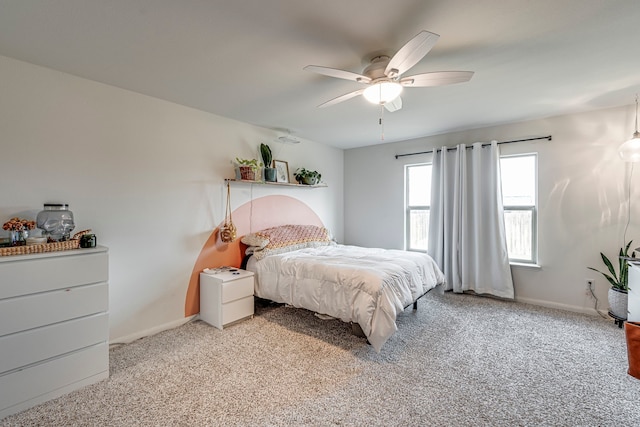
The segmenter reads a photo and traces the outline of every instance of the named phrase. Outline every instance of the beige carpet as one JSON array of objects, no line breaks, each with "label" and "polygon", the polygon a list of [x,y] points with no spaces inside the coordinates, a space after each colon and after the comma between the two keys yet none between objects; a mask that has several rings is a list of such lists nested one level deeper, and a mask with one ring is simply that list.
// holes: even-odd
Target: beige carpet
[{"label": "beige carpet", "polygon": [[199,321],[110,350],[111,378],[0,421],[0,426],[410,426],[640,426],[640,381],[628,376],[624,332],[609,320],[478,297],[434,292],[420,300],[418,312],[409,309],[398,318],[398,331],[377,355],[364,339],[353,336],[349,325],[335,320],[322,320],[307,311],[280,306],[260,307],[255,318],[220,331]]}]

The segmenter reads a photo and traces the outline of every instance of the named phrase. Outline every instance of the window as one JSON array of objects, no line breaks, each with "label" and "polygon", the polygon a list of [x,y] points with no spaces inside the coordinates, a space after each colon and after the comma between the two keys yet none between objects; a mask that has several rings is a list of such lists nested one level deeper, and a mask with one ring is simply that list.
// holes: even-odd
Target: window
[{"label": "window", "polygon": [[[527,154],[525,155],[502,156],[500,160],[501,164],[502,187],[505,225],[509,258],[511,262],[536,264],[537,260],[537,171],[537,154]],[[430,213],[431,183],[432,164],[416,164],[405,166],[405,185],[406,193],[405,197],[406,215],[406,250],[427,251]]]},{"label": "window", "polygon": [[505,225],[509,258],[512,262],[537,263],[537,249],[536,226],[537,222],[536,189],[536,171],[537,157],[535,153],[524,155],[504,156],[500,158]]},{"label": "window", "polygon": [[432,168],[431,164],[406,165],[405,185],[406,191],[405,199],[406,211],[406,247],[409,250],[422,251],[427,251],[428,245],[428,238],[431,194],[431,180]]}]

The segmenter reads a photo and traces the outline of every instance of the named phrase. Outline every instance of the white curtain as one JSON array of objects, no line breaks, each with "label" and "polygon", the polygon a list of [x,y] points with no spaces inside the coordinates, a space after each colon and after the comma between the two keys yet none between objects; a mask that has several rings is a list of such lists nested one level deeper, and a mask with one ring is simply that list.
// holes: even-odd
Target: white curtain
[{"label": "white curtain", "polygon": [[514,299],[513,284],[507,250],[503,211],[499,160],[500,156],[497,142],[493,141],[490,145],[475,143],[470,149],[462,143],[453,150],[445,147],[434,153],[432,171],[432,191],[429,236],[429,253],[442,269],[446,277],[446,289],[456,292],[473,291],[479,294],[489,294],[503,298]]}]

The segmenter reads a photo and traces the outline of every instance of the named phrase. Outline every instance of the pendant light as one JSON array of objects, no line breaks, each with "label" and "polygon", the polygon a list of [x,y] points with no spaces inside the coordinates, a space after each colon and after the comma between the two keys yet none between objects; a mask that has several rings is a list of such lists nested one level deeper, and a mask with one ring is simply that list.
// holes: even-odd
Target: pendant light
[{"label": "pendant light", "polygon": [[636,106],[635,127],[635,131],[631,139],[622,144],[619,148],[619,153],[621,158],[626,162],[636,162],[640,161],[640,133],[638,130],[638,96],[636,93]]}]

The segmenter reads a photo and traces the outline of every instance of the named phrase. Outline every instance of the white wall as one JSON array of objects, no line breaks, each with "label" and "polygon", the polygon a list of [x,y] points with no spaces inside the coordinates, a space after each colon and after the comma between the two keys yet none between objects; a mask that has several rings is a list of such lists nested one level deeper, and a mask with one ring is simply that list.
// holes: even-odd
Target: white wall
[{"label": "white wall", "polygon": [[305,140],[297,145],[284,145],[273,141],[277,135],[272,131],[227,119],[207,113],[0,56],[0,222],[17,215],[33,219],[45,202],[68,202],[76,220],[76,231],[91,228],[101,244],[110,248],[110,335],[112,340],[142,336],[184,321],[185,295],[192,268],[204,243],[213,229],[223,220],[225,195],[223,179],[234,175],[231,159],[237,157],[259,157],[257,146],[264,141],[271,146],[277,159],[288,161],[292,173],[298,166],[320,170],[329,188],[304,191],[270,187],[253,191],[236,187],[232,191],[233,208],[245,203],[251,198],[272,194],[287,194],[309,204],[340,240],[343,232],[343,151]]},{"label": "white wall", "polygon": [[[585,294],[585,278],[595,278],[600,309],[606,310],[608,284],[602,276],[586,268],[590,266],[605,269],[599,256],[600,250],[614,259],[622,245],[624,228],[627,221],[627,181],[631,166],[621,161],[617,153],[618,146],[633,135],[634,106],[625,107],[447,134],[421,139],[345,151],[345,242],[351,244],[397,248],[404,248],[404,164],[430,161],[430,154],[396,159],[393,155],[427,150],[436,147],[493,140],[504,141],[552,134],[552,141],[500,145],[502,154],[538,152],[539,244],[539,268],[513,266],[516,300],[595,314],[593,303]],[[640,247],[640,167],[636,166],[631,191],[631,217],[626,240],[634,239],[633,247]],[[386,126],[393,126],[391,118]]]},{"label": "white wall", "polygon": [[[223,178],[233,176],[232,157],[256,157],[259,142],[269,142],[276,158],[288,161],[291,171],[303,167],[319,170],[330,187],[311,191],[234,186],[232,198],[234,208],[254,197],[285,193],[310,205],[341,242],[401,249],[404,245],[403,165],[428,160],[428,155],[395,159],[393,155],[447,145],[553,134],[554,141],[501,145],[504,154],[539,152],[539,253],[541,268],[513,267],[518,300],[582,311],[592,311],[592,304],[584,293],[584,278],[595,278],[600,305],[606,307],[607,283],[586,266],[602,267],[598,254],[601,250],[613,257],[622,243],[627,211],[625,182],[630,167],[617,159],[617,146],[632,135],[634,106],[456,133],[397,143],[344,151],[305,140],[295,146],[272,142],[276,135],[272,131],[0,56],[0,222],[16,215],[33,218],[46,201],[68,202],[76,218],[77,230],[92,228],[101,244],[110,247],[110,282],[111,340],[139,336],[183,321],[185,294],[193,265],[210,232],[224,219]],[[632,203],[628,237],[640,247],[639,205]],[[638,200],[640,184],[632,187],[632,200]],[[634,184],[638,182],[640,170],[635,170]]]}]

